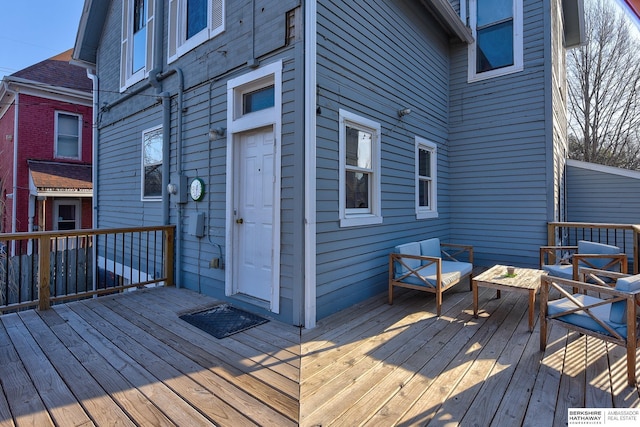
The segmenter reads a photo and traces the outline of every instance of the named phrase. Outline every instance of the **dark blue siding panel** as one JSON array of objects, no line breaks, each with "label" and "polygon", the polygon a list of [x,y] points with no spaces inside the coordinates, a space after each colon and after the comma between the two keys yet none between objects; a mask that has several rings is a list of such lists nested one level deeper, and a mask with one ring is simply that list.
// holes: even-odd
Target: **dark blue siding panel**
[{"label": "dark blue siding panel", "polygon": [[[448,40],[442,29],[423,7],[416,2],[391,2],[381,1],[359,2],[325,1],[318,5],[318,102],[321,112],[317,117],[317,316],[321,318],[386,289],[389,251],[397,244],[415,239],[436,236],[447,239],[449,213],[447,184],[448,168],[447,126],[449,101],[449,65]],[[340,228],[338,218],[338,112],[341,108],[380,123],[382,128],[381,164],[382,172],[382,225]],[[414,157],[414,136],[419,136],[438,144],[439,219],[416,220],[415,212]],[[399,120],[397,112],[403,108],[411,108],[411,114]]]}]

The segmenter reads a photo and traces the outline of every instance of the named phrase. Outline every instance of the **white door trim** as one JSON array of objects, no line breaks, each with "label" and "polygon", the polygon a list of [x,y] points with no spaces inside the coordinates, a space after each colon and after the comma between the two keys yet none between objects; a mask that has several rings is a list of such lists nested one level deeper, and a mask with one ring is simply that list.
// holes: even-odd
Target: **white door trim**
[{"label": "white door trim", "polygon": [[[249,130],[272,126],[275,140],[274,154],[274,186],[273,233],[273,258],[271,299],[269,303],[269,310],[276,314],[280,312],[280,241],[281,173],[282,80],[282,61],[277,61],[233,79],[227,81],[227,139],[226,162],[226,211],[225,256],[226,261],[225,276],[225,294],[229,296],[235,294],[234,283],[234,246],[236,242],[234,238],[234,208],[236,204],[234,175],[237,162],[235,146],[239,141],[241,133]],[[274,107],[243,115],[241,103],[243,93],[252,91],[270,85],[274,85]]]}]

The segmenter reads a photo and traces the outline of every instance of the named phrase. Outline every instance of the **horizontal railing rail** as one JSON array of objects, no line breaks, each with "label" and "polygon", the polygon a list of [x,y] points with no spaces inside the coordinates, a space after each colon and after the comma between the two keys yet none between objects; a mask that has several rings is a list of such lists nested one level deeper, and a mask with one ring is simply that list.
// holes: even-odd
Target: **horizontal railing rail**
[{"label": "horizontal railing rail", "polygon": [[548,225],[548,240],[547,244],[550,246],[559,245],[575,246],[579,240],[585,240],[617,246],[621,248],[630,258],[630,269],[634,274],[638,274],[639,270],[639,247],[640,225],[630,224],[602,223],[566,222],[550,222]]},{"label": "horizontal railing rail", "polygon": [[0,313],[36,307],[44,311],[55,303],[119,292],[129,289],[154,285],[174,286],[174,248],[175,226],[141,227],[38,232],[28,233],[10,233],[0,234]]}]

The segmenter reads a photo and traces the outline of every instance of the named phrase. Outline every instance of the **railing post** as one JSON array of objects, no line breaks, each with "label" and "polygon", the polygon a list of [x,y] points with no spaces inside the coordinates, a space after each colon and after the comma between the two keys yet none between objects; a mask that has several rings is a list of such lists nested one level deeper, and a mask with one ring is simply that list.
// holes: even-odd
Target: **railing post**
[{"label": "railing post", "polygon": [[[556,227],[555,223],[547,223],[547,246],[556,246],[556,238],[555,236],[556,232]],[[548,262],[554,265],[555,261],[556,255],[556,251],[553,251],[548,254]],[[542,254],[541,256],[541,263],[542,261]]]},{"label": "railing post", "polygon": [[548,235],[547,240],[548,240],[547,245],[550,246],[554,246],[556,245],[555,232],[555,224],[553,223],[548,223],[547,226],[547,231]]},{"label": "railing post", "polygon": [[639,232],[640,230],[640,226],[634,224],[633,229],[633,265],[634,263],[633,270],[634,274],[638,274],[640,270],[638,265],[639,261],[639,240],[640,236]]},{"label": "railing post", "polygon": [[39,284],[38,289],[38,310],[46,310],[50,308],[50,266],[51,246],[50,241],[51,237],[47,235],[43,235],[39,237],[39,246],[38,250],[39,256],[38,269],[38,280]]},{"label": "railing post", "polygon": [[175,245],[174,238],[174,227],[166,227],[164,230],[164,236],[165,240],[164,244],[166,249],[166,254],[164,266],[164,275],[166,278],[166,286],[175,286],[174,258]]}]

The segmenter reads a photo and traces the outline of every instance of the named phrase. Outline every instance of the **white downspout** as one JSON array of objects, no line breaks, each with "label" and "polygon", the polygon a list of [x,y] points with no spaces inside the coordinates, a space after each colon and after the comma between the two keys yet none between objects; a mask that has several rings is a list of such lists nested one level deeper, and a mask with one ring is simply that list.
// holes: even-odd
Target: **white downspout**
[{"label": "white downspout", "polygon": [[[12,233],[16,233],[17,221],[16,222],[17,210],[17,203],[18,199],[17,195],[18,185],[18,151],[19,133],[18,135],[19,127],[19,93],[9,89],[6,85],[7,92],[14,93],[14,119],[13,142],[13,172],[12,181],[13,179],[12,188],[12,220],[11,227]],[[11,244],[15,244],[14,240]]]},{"label": "white downspout", "polygon": [[[99,81],[95,71],[87,68],[87,77],[92,80],[92,87],[93,91],[92,96],[93,100],[92,115],[92,228],[98,228],[98,142],[99,132],[98,132],[99,96]],[[92,266],[94,274],[93,287],[94,292],[97,288],[97,273],[98,269],[97,256],[97,244],[92,244]]]},{"label": "white downspout", "polygon": [[317,102],[316,95],[316,73],[317,5],[316,0],[305,1],[305,60],[305,123],[304,127],[305,153],[305,201],[305,261],[304,284],[305,290],[304,294],[305,306],[304,314],[305,320],[305,328],[310,329],[316,327],[316,106]]}]

